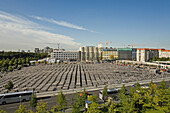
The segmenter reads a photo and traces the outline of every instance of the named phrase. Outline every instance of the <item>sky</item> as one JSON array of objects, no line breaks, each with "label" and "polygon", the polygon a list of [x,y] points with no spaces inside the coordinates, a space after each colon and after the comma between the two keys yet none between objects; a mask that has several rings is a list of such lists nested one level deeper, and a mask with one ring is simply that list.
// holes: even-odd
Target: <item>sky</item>
[{"label": "sky", "polygon": [[[82,46],[97,46],[101,42],[111,41],[113,43],[108,43],[109,47],[117,48],[122,47],[131,47],[127,45],[133,45],[138,48],[161,48],[170,49],[170,0],[0,0],[0,50],[29,50],[33,51],[35,47],[36,48],[43,48],[47,46],[54,48],[58,48],[58,44],[60,44],[60,48],[63,48],[67,50],[78,50]],[[106,44],[102,43],[105,48]]]}]

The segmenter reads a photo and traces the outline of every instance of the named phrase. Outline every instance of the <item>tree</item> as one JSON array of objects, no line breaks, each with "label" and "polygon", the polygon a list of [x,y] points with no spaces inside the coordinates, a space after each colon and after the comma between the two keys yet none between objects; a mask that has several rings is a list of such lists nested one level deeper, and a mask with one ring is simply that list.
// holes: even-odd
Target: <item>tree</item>
[{"label": "tree", "polygon": [[65,96],[62,92],[62,90],[57,96],[57,105],[56,105],[58,110],[61,111],[59,110],[64,110],[65,112],[66,105],[66,103],[67,105]]},{"label": "tree", "polygon": [[117,94],[121,96],[123,93],[125,96],[126,92],[125,86],[124,83],[119,91],[119,94]]},{"label": "tree", "polygon": [[84,108],[85,105],[85,101],[87,97],[86,91],[84,87],[84,89],[82,93],[81,91],[82,94],[81,99],[81,103]]},{"label": "tree", "polygon": [[83,92],[78,93],[74,95],[72,107],[72,113],[79,113],[82,107],[83,109],[85,105],[86,96],[87,96],[85,88],[84,88]]},{"label": "tree", "polygon": [[151,80],[150,84],[149,82],[149,86],[150,88],[153,84],[153,81]]},{"label": "tree", "polygon": [[86,96],[89,97],[87,99],[92,102],[97,102],[97,98],[95,94],[94,96],[91,95]]},{"label": "tree", "polygon": [[79,93],[77,93],[76,95],[75,93],[73,100],[73,104],[71,105],[72,109],[72,113],[80,113],[80,110],[82,106],[80,105],[82,105],[81,101],[81,97]]},{"label": "tree", "polygon": [[26,61],[23,57],[22,61],[22,65],[26,64]]},{"label": "tree", "polygon": [[2,65],[3,67],[7,67],[8,65],[7,61],[5,60]]},{"label": "tree", "polygon": [[30,60],[27,56],[26,61],[27,62],[25,63],[30,64]]},{"label": "tree", "polygon": [[161,89],[166,89],[166,82],[164,80],[160,82],[159,87]]},{"label": "tree", "polygon": [[5,84],[5,88],[9,90],[10,92],[12,88],[13,90],[13,86],[14,86],[12,82],[13,81],[9,81],[7,84],[6,86]]},{"label": "tree", "polygon": [[111,55],[109,56],[111,60],[114,60],[114,55]]},{"label": "tree", "polygon": [[16,58],[13,63],[13,65],[17,65],[18,64],[18,60]]},{"label": "tree", "polygon": [[87,110],[87,113],[100,113],[101,112],[99,108],[100,106],[96,101],[96,96],[88,96],[88,100],[90,100],[92,102],[89,106]]},{"label": "tree", "polygon": [[31,99],[29,103],[31,108],[34,109],[35,109],[37,105],[37,100],[35,92],[33,95],[32,93]]},{"label": "tree", "polygon": [[26,105],[21,104],[17,110],[16,109],[15,113],[34,113],[32,112],[30,111],[32,110],[28,111],[27,112]]},{"label": "tree", "polygon": [[9,62],[9,66],[12,66],[13,64],[13,60],[10,60]]},{"label": "tree", "polygon": [[107,90],[108,92],[107,85],[105,85],[103,92],[103,96],[104,102],[106,100],[108,95]]},{"label": "tree", "polygon": [[9,71],[13,71],[13,70],[12,66],[9,66],[8,69]]},{"label": "tree", "polygon": [[42,101],[40,101],[37,105],[36,113],[47,113],[47,103],[46,103]]},{"label": "tree", "polygon": [[0,108],[0,113],[7,113],[7,112],[3,110]]},{"label": "tree", "polygon": [[116,109],[115,110],[116,106],[113,102],[112,100],[109,104],[108,109],[108,113],[116,113],[117,110]]},{"label": "tree", "polygon": [[18,60],[18,65],[21,65],[22,63],[22,61],[20,57]]}]

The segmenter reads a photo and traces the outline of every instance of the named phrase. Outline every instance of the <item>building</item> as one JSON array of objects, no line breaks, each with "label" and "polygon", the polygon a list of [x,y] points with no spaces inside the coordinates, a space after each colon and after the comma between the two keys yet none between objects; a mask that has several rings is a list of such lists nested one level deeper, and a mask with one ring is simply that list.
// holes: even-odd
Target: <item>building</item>
[{"label": "building", "polygon": [[119,48],[117,49],[118,53],[118,59],[121,60],[132,60],[132,48]]},{"label": "building", "polygon": [[49,53],[49,54],[53,52],[53,48],[51,48],[47,46],[48,47],[46,47],[43,49],[35,48],[34,51],[36,53]]},{"label": "building", "polygon": [[112,49],[114,48],[105,48],[104,50],[103,48],[102,55],[102,59],[105,60],[113,60],[118,59],[118,52],[116,48]]},{"label": "building", "polygon": [[137,51],[137,61],[146,61],[144,62],[149,61],[154,57],[159,58],[159,53],[158,49],[154,49],[144,48],[138,48]]},{"label": "building", "polygon": [[159,58],[170,58],[170,50],[160,49],[158,49],[159,53]]},{"label": "building", "polygon": [[90,60],[90,62],[93,61],[98,61],[103,58],[100,57],[102,56],[102,52],[103,48],[92,46],[87,46],[85,47],[80,47],[81,54],[80,52],[81,56],[81,61],[89,62]]},{"label": "building", "polygon": [[132,48],[132,60],[135,61],[137,60],[137,55],[136,57],[137,53],[137,48]]},{"label": "building", "polygon": [[69,61],[79,61],[80,60],[79,57],[80,59],[79,54],[80,56],[79,52],[80,51],[66,51],[63,49],[57,49],[59,50],[56,49],[55,51],[51,53],[51,58],[55,58],[56,60]]}]

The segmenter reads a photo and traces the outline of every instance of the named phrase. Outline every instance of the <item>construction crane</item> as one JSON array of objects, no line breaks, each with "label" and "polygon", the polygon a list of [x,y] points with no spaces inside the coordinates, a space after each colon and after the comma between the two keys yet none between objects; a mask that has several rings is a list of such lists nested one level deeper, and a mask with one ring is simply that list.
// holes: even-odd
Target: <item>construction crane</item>
[{"label": "construction crane", "polygon": [[133,48],[135,46],[144,46],[142,45],[136,45],[132,44],[127,46],[131,46]]},{"label": "construction crane", "polygon": [[108,47],[108,43],[112,43],[111,41],[109,42],[106,40],[106,42],[100,42],[97,44],[106,43],[106,49]]}]

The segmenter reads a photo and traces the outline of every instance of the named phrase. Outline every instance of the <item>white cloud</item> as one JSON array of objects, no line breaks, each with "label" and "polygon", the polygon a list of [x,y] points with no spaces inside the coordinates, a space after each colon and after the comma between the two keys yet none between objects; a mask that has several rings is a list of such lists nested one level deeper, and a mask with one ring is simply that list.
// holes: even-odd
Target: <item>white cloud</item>
[{"label": "white cloud", "polygon": [[80,45],[80,43],[75,42],[74,39],[68,36],[63,35],[50,32],[43,30],[42,31],[43,27],[36,23],[31,21],[26,18],[17,15],[13,15],[2,11],[0,11],[0,49],[11,50],[11,49],[15,50],[20,49],[27,49],[32,50],[36,47],[44,48],[42,47],[49,45],[47,46],[57,47],[57,43],[59,43],[64,46],[63,47],[63,48],[68,49],[72,48],[73,49],[78,49],[78,48]]},{"label": "white cloud", "polygon": [[39,20],[44,21],[58,25],[63,26],[70,28],[81,30],[92,32],[95,32],[93,30],[89,30],[83,27],[72,24],[64,21],[57,21],[53,19],[48,19],[43,17],[35,16],[30,16],[33,18]]}]

